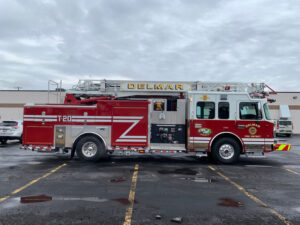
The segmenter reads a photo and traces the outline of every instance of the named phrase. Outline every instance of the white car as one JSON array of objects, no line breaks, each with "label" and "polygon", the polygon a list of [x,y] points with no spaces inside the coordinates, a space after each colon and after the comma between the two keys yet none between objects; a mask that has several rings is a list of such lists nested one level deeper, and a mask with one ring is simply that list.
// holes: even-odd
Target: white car
[{"label": "white car", "polygon": [[276,132],[276,136],[279,135],[287,135],[285,136],[290,137],[293,133],[293,125],[292,121],[288,120],[279,120],[277,121]]},{"label": "white car", "polygon": [[4,144],[8,141],[6,140],[18,140],[21,142],[22,142],[23,126],[23,121],[17,120],[11,120],[7,121],[2,121],[0,124],[0,141],[3,145]]}]

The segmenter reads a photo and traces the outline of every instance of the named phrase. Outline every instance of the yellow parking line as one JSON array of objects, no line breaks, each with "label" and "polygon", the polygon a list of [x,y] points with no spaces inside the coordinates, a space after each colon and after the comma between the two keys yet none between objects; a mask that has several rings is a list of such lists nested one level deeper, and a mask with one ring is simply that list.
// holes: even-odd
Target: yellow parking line
[{"label": "yellow parking line", "polygon": [[139,166],[140,165],[136,164],[134,170],[133,176],[132,178],[132,182],[131,186],[128,201],[129,199],[130,204],[127,209],[126,211],[124,224],[122,225],[130,225],[131,223],[131,221],[133,209],[135,194],[136,184],[137,182],[137,178]]},{"label": "yellow parking line", "polygon": [[290,172],[295,174],[300,175],[300,173],[290,169],[284,169]]},{"label": "yellow parking line", "polygon": [[31,181],[25,185],[17,189],[10,193],[12,194],[1,198],[0,199],[0,203],[11,197],[11,196],[16,194],[23,190],[32,185],[40,180],[45,178],[59,170],[61,168],[67,165],[65,162],[64,164],[63,164],[59,166],[47,173],[42,176]]},{"label": "yellow parking line", "polygon": [[11,196],[7,196],[0,198],[0,203],[4,201],[10,197]]},{"label": "yellow parking line", "polygon": [[243,187],[236,183],[226,176],[219,172],[213,167],[211,166],[209,166],[207,167],[216,173],[224,179],[234,186],[239,190],[243,192],[244,194],[257,203],[262,206],[267,208],[270,212],[279,218],[283,223],[287,225],[291,225],[293,224],[289,221],[282,215],[273,209],[272,209],[265,203],[253,195],[246,191]]}]

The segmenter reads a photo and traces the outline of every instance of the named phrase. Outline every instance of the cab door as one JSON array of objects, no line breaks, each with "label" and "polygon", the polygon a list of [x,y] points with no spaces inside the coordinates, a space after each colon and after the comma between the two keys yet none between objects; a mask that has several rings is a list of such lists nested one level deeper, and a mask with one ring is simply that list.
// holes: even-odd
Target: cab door
[{"label": "cab door", "polygon": [[214,136],[218,133],[217,128],[218,124],[216,122],[216,106],[217,108],[216,99],[216,95],[196,94],[191,95],[193,100],[190,104],[189,120],[188,139],[188,148],[192,148],[198,151],[207,151],[209,148],[209,144],[213,136]]},{"label": "cab door", "polygon": [[245,146],[245,150],[254,149],[263,149],[265,142],[265,128],[266,130],[265,124],[263,120],[262,106],[260,102],[250,101],[238,101],[237,104],[236,127],[236,132],[242,140]]}]

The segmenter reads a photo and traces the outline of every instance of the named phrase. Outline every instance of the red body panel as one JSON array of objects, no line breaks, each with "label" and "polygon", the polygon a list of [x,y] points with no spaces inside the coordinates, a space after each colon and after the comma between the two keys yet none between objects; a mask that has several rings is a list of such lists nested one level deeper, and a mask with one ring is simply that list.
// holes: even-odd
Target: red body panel
[{"label": "red body panel", "polygon": [[234,135],[241,141],[243,145],[244,151],[249,147],[255,145],[271,145],[274,143],[273,136],[273,123],[266,121],[240,120],[235,121],[233,120],[191,120],[190,125],[189,138],[192,143],[191,148],[196,148],[200,146],[204,147],[205,145],[207,151],[210,151],[210,146],[213,140],[219,135],[223,133],[229,133]]},{"label": "red body panel", "polygon": [[132,107],[128,106],[121,106],[121,105],[113,107],[113,112],[114,118],[113,116],[112,133],[112,146],[146,146],[148,142],[148,105],[143,105],[139,104],[139,106]]},{"label": "red body panel", "polygon": [[[23,145],[54,145],[54,127],[57,125],[77,125],[86,126],[90,125],[113,126],[111,143],[112,143],[118,146],[146,146],[148,142],[148,101],[128,101],[106,100],[99,100],[95,106],[71,105],[53,105],[31,106],[24,106],[24,113]],[[124,136],[124,132],[128,130],[131,126],[131,128]]]}]

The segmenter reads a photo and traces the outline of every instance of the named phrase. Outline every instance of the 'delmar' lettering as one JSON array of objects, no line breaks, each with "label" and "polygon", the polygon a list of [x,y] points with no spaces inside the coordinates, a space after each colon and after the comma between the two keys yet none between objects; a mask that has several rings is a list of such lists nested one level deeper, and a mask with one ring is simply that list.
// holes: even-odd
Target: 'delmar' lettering
[{"label": "'delmar' lettering", "polygon": [[167,89],[173,90],[173,85],[171,84],[167,84],[165,90],[169,90]]},{"label": "'delmar' lettering", "polygon": [[159,90],[163,90],[164,87],[163,84],[154,84],[154,89]]},{"label": "'delmar' lettering", "polygon": [[183,90],[183,84],[176,84],[175,87],[176,90],[180,90],[178,89]]},{"label": "'delmar' lettering", "polygon": [[128,83],[128,89],[135,89],[136,88],[136,84],[134,83]]},{"label": "'delmar' lettering", "polygon": [[152,90],[153,88],[148,84],[147,83],[147,88],[148,90]]},{"label": "'delmar' lettering", "polygon": [[139,83],[138,85],[138,89],[145,89],[145,84],[143,83]]}]

